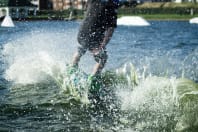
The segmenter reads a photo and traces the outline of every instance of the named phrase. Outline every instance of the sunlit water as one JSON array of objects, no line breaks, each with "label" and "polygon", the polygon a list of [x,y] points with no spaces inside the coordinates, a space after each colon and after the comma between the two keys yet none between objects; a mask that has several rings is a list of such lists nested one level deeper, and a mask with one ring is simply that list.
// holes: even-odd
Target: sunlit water
[{"label": "sunlit water", "polygon": [[[131,83],[125,84],[117,84],[106,87],[100,91],[99,96],[89,97],[89,104],[71,98],[54,80],[57,74],[64,74],[65,65],[71,62],[71,58],[78,44],[76,38],[80,22],[48,21],[36,21],[34,22],[15,22],[16,27],[12,28],[0,28],[0,127],[0,131],[101,131],[148,132],[167,132],[181,130],[196,131],[198,127],[197,85],[198,79],[198,25],[189,24],[188,22],[154,21],[150,21],[151,25],[146,27],[118,26],[111,41],[107,47],[109,56],[107,65],[103,71],[122,71],[127,78],[131,69],[135,70],[138,81],[138,86]],[[94,60],[89,52],[81,59],[80,68],[90,74]],[[192,98],[181,98],[182,93],[186,93],[186,90]],[[182,80],[184,77],[189,80]],[[128,66],[133,63],[133,67]]]}]

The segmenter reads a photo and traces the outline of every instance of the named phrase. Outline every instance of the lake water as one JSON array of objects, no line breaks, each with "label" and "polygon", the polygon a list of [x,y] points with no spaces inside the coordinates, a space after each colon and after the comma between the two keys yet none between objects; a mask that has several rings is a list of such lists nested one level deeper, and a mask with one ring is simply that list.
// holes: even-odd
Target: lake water
[{"label": "lake water", "polygon": [[[128,65],[133,65],[138,79],[138,86],[120,84],[114,85],[107,90],[102,91],[98,98],[90,98],[90,104],[84,104],[68,98],[65,94],[64,90],[57,86],[51,77],[56,69],[61,74],[67,64],[71,62],[71,58],[78,44],[76,38],[80,22],[52,21],[33,21],[25,22],[15,22],[15,28],[6,28],[0,27],[0,125],[0,131],[94,131],[153,132],[157,132],[162,131],[166,132],[179,130],[198,131],[198,113],[197,99],[198,65],[198,25],[190,24],[186,21],[149,21],[151,25],[144,27],[122,26],[117,27],[111,40],[107,47],[109,58],[104,71],[127,70]],[[181,108],[181,99],[178,87],[183,88],[183,92],[189,90],[193,96],[193,106],[189,106],[189,109]],[[80,68],[89,74],[95,61],[89,52],[80,61]],[[193,113],[193,115],[185,114],[183,113]],[[184,78],[189,81],[183,81]]]}]

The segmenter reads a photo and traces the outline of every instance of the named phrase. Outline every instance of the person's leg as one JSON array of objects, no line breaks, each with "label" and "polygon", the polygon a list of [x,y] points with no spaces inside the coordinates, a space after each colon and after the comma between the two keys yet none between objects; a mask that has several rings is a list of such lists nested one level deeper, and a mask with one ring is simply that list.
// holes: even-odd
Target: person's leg
[{"label": "person's leg", "polygon": [[99,51],[97,54],[94,54],[94,58],[96,62],[96,63],[93,69],[92,74],[93,75],[97,75],[101,73],[103,68],[104,68],[105,65],[108,57],[107,52],[104,50]]},{"label": "person's leg", "polygon": [[78,64],[80,60],[81,57],[85,54],[87,49],[85,47],[79,46],[77,52],[74,54],[72,62],[72,66],[78,66]]},{"label": "person's leg", "polygon": [[90,82],[90,91],[91,93],[98,92],[98,91],[102,86],[101,74],[102,70],[104,67],[106,63],[107,59],[107,55],[106,51],[102,50],[94,49],[95,50],[90,50],[93,54],[94,58],[96,62],[95,66],[94,67],[91,75],[89,75],[88,79]]},{"label": "person's leg", "polygon": [[78,66],[78,62],[80,61],[81,56],[78,51],[74,54],[72,62],[72,66]]}]

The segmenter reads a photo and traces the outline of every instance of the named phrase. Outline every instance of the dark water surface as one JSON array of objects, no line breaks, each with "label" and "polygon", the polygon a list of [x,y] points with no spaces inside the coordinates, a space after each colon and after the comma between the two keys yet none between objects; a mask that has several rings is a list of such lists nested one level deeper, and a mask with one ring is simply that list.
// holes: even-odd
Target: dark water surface
[{"label": "dark water surface", "polygon": [[[119,84],[108,87],[100,91],[100,95],[89,98],[90,104],[85,104],[71,98],[53,79],[56,73],[62,74],[65,68],[65,64],[70,62],[71,58],[77,47],[77,42],[76,38],[80,22],[50,21],[41,21],[27,22],[15,22],[16,27],[12,28],[6,28],[0,27],[0,127],[0,131],[84,131],[97,131],[150,132],[159,132],[182,131],[197,131],[198,125],[196,121],[198,118],[197,113],[198,109],[197,102],[198,100],[196,91],[198,79],[198,25],[189,24],[187,21],[150,21],[151,26],[143,27],[118,26],[111,41],[107,47],[109,59],[104,70],[128,70],[124,67],[132,63],[139,79],[139,86]],[[180,94],[177,94],[180,85],[180,84],[187,89],[193,93],[193,106],[188,106],[189,109],[182,109],[180,105]],[[89,74],[95,61],[88,52],[82,59],[79,66]],[[180,80],[182,77],[191,80],[192,82]],[[194,113],[193,119],[189,115],[183,113]]]}]

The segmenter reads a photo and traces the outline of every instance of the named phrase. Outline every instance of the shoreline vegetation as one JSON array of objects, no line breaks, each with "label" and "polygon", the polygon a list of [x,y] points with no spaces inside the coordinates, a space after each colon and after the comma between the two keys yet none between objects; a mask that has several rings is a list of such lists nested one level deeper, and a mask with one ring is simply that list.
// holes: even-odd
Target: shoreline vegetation
[{"label": "shoreline vegetation", "polygon": [[164,2],[148,2],[146,3],[140,4],[136,6],[129,9],[120,7],[122,8],[119,9],[119,16],[130,15],[134,15],[140,16],[148,20],[188,20],[195,17],[198,17],[198,3],[194,3],[186,2],[182,3]]},{"label": "shoreline vegetation", "polygon": [[[136,5],[130,6],[121,5],[118,11],[118,17],[127,16],[140,16],[146,19],[147,20],[174,20],[183,21],[188,20],[195,17],[198,17],[198,3],[189,3],[191,2],[183,3],[163,2],[148,2],[140,4]],[[33,15],[29,15],[29,16],[25,18],[16,19],[12,18],[15,20],[79,20],[83,19],[85,11],[86,10],[68,9],[66,10],[61,11],[49,10],[42,10],[38,11],[36,16]],[[71,14],[72,11],[72,16]]]}]

